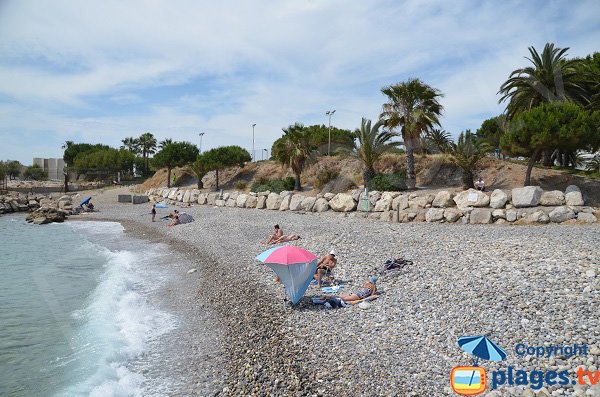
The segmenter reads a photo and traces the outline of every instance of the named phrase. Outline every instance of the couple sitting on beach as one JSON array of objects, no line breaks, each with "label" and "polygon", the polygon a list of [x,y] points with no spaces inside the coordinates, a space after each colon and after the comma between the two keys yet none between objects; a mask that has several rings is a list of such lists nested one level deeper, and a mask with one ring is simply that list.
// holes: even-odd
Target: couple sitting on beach
[{"label": "couple sitting on beach", "polygon": [[267,240],[261,242],[261,244],[268,245],[272,245],[298,240],[300,239],[300,236],[296,234],[287,235],[283,235],[283,231],[277,223],[274,227],[274,230]]}]

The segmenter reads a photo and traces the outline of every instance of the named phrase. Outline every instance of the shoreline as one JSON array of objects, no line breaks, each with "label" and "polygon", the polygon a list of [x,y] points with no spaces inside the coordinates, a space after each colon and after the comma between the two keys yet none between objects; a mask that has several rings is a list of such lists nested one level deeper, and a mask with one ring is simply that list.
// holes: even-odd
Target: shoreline
[{"label": "shoreline", "polygon": [[[451,367],[470,363],[471,357],[456,347],[457,336],[485,333],[508,350],[520,341],[577,342],[598,348],[600,328],[593,303],[600,295],[597,268],[600,252],[595,242],[600,238],[600,228],[594,225],[576,227],[563,225],[488,227],[484,225],[388,224],[367,219],[343,217],[338,214],[309,214],[200,206],[185,208],[197,221],[168,229],[165,222],[150,223],[149,205],[116,204],[117,189],[99,194],[94,201],[100,212],[85,218],[120,222],[132,236],[148,241],[164,243],[187,259],[173,271],[182,274],[173,278],[171,300],[188,325],[171,355],[181,355],[175,375],[185,377],[181,390],[167,395],[326,395],[337,396],[382,395],[453,396],[448,380]],[[364,311],[358,308],[328,310],[311,304],[309,297],[320,293],[314,286],[294,309],[284,303],[283,287],[274,283],[273,273],[253,259],[265,248],[257,243],[278,222],[286,232],[301,234],[299,244],[320,256],[335,247],[340,258],[338,277],[346,281],[343,293],[362,283],[371,270],[390,258],[402,256],[416,263],[395,277],[382,276],[377,284],[384,294]],[[513,355],[505,363],[484,363],[488,371],[513,365],[525,368],[543,368],[588,366],[587,357],[526,361]],[[202,357],[202,346],[188,342],[205,334],[214,335],[216,328],[220,334],[212,353]],[[498,388],[496,396],[523,395],[524,386]],[[566,394],[586,393],[587,388],[568,386]],[[225,365],[226,371],[215,373],[206,370]],[[200,325],[203,313],[210,323]],[[190,267],[199,271],[187,275]],[[595,270],[594,277],[585,274]]]}]

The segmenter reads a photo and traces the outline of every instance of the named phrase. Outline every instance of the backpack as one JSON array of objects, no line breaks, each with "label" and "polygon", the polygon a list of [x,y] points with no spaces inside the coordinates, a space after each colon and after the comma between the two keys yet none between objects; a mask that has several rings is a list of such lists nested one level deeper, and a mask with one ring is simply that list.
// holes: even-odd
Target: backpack
[{"label": "backpack", "polygon": [[395,258],[397,259],[390,260],[386,260],[386,261],[383,266],[381,273],[384,273],[385,271],[398,270],[402,269],[406,266],[408,265],[412,265],[413,263],[412,261],[401,258]]}]

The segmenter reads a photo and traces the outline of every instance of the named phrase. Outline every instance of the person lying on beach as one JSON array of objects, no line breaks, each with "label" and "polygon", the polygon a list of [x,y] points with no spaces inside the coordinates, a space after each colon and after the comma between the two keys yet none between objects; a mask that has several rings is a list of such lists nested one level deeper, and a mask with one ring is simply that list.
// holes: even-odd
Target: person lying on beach
[{"label": "person lying on beach", "polygon": [[314,277],[317,281],[317,284],[320,289],[323,277],[330,271],[337,265],[337,260],[336,256],[335,251],[332,250],[329,254],[322,257],[317,264],[317,270]]},{"label": "person lying on beach", "polygon": [[291,235],[282,236],[279,238],[273,241],[270,245],[293,241],[298,240],[301,238],[299,235],[295,234],[291,234]]},{"label": "person lying on beach", "polygon": [[274,244],[274,241],[278,240],[279,238],[283,237],[283,231],[277,223],[274,227],[274,230],[267,240],[263,241],[261,241],[261,244],[268,245]]},{"label": "person lying on beach", "polygon": [[180,214],[175,214],[173,218],[172,219],[171,223],[168,224],[169,227],[175,226],[179,224],[180,224],[179,215]]},{"label": "person lying on beach", "polygon": [[378,277],[372,276],[369,281],[364,283],[360,288],[353,292],[348,294],[341,295],[340,297],[343,301],[348,302],[352,302],[364,299],[377,293],[377,289],[375,283]]}]

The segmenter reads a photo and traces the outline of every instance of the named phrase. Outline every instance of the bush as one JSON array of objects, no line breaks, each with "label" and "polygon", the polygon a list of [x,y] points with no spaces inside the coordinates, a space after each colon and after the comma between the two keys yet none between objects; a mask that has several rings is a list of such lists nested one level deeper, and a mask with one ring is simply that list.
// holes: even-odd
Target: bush
[{"label": "bush", "polygon": [[43,180],[47,180],[48,178],[48,173],[42,169],[39,165],[35,164],[33,166],[27,167],[23,174],[23,176],[27,179],[38,180],[42,181]]},{"label": "bush", "polygon": [[329,182],[335,179],[339,176],[338,172],[330,169],[326,169],[321,171],[316,175],[314,185],[317,189],[321,189],[324,186]]},{"label": "bush", "polygon": [[385,191],[401,191],[407,189],[406,182],[406,172],[395,172],[397,173],[384,174],[380,173],[376,174],[370,182],[368,186],[370,190]]},{"label": "bush", "polygon": [[234,186],[236,190],[245,190],[247,186],[247,183],[243,181],[239,181],[235,183]]},{"label": "bush", "polygon": [[287,178],[270,180],[262,179],[252,184],[250,190],[253,192],[270,191],[275,193],[279,193],[285,190],[290,191],[294,189],[295,181],[295,177],[285,177]]}]

